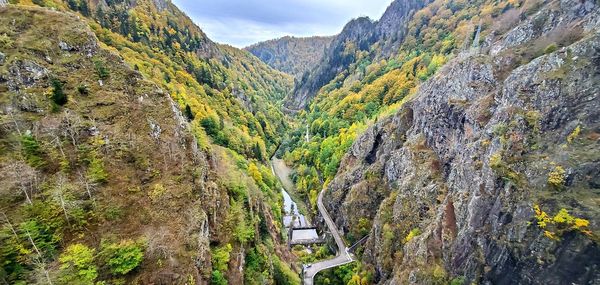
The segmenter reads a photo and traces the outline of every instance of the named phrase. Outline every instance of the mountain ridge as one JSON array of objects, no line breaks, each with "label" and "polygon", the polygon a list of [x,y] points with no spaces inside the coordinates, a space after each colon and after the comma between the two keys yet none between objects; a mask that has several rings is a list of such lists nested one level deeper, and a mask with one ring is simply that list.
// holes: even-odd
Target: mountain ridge
[{"label": "mountain ridge", "polygon": [[[376,42],[381,41],[383,54],[379,55],[375,54],[374,57],[388,56],[392,51],[392,46],[399,41],[402,41],[406,26],[411,14],[427,3],[429,1],[414,0],[409,1],[393,1],[378,21],[374,21],[367,17],[360,17],[352,20],[345,25],[340,34],[336,36],[324,58],[315,68],[312,72],[302,78],[302,80],[295,86],[294,90],[286,100],[285,104],[288,109],[297,110],[304,109],[314,96],[316,96],[319,89],[335,78],[338,74],[349,67],[349,64],[355,60],[353,52],[344,52],[348,49],[355,49],[360,52],[361,51],[369,52],[369,48]],[[345,44],[350,43],[356,45],[351,47]]]},{"label": "mountain ridge", "polygon": [[254,44],[243,49],[252,53],[264,62],[276,69],[294,76],[297,80],[306,72],[320,61],[325,51],[328,47],[333,37],[323,37],[319,36],[311,37],[296,37],[287,36]]}]

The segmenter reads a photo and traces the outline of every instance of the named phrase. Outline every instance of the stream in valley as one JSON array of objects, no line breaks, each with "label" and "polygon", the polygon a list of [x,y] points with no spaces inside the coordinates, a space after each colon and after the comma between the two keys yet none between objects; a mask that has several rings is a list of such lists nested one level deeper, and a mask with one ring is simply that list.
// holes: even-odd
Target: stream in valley
[{"label": "stream in valley", "polygon": [[[281,191],[284,203],[284,212],[283,223],[285,228],[289,228],[293,223],[293,227],[309,227],[310,224],[305,215],[301,214],[298,204],[293,199],[286,189],[292,189],[293,183],[289,177],[292,171],[285,163],[282,159],[273,157],[271,163],[272,170],[273,174],[277,176],[283,185]],[[301,239],[309,239],[318,238],[317,232],[313,230],[312,232],[302,232]]]}]

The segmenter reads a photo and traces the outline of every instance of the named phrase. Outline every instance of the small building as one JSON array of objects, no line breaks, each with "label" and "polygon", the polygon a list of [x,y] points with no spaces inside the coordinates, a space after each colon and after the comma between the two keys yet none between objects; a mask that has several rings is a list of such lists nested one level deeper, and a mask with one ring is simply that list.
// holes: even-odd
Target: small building
[{"label": "small building", "polygon": [[320,238],[317,232],[316,228],[306,228],[304,229],[293,229],[289,243],[291,245],[304,245],[319,244],[324,243],[324,240]]}]

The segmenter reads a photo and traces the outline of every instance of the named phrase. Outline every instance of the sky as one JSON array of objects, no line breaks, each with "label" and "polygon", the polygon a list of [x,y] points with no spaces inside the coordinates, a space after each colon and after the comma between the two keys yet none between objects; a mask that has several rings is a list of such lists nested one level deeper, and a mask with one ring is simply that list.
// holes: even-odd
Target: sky
[{"label": "sky", "polygon": [[172,0],[175,4],[194,20],[197,25],[214,41],[241,48],[258,42],[281,37],[288,35],[297,37],[314,36],[328,36],[338,34],[349,20],[362,16],[367,16],[374,20],[379,19],[392,0]]}]

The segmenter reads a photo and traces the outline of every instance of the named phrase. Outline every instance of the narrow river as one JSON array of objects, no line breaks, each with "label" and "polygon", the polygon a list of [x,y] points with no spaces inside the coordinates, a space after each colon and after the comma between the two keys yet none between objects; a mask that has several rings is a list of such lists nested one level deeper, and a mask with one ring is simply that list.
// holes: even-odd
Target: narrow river
[{"label": "narrow river", "polygon": [[[283,186],[281,190],[284,202],[284,214],[283,223],[285,228],[289,228],[290,224],[294,224],[294,227],[305,227],[310,226],[309,222],[303,214],[297,204],[288,192],[293,190],[294,185],[290,178],[292,171],[281,158],[272,157],[271,164],[273,174],[277,176],[281,182]],[[315,231],[314,237],[311,233],[307,237],[305,232],[303,233],[302,238],[318,238]]]}]

